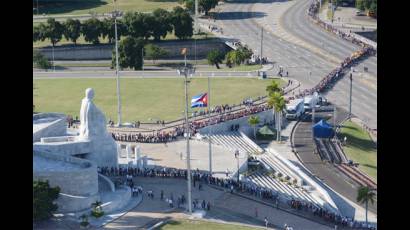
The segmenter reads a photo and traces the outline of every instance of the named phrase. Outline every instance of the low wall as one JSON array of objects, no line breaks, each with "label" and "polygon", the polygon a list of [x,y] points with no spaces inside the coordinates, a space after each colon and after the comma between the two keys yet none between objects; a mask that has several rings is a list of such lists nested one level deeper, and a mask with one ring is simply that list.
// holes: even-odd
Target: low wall
[{"label": "low wall", "polygon": [[98,191],[98,181],[97,166],[90,161],[78,158],[49,153],[41,152],[34,152],[32,156],[37,156],[42,157],[48,159],[57,161],[56,164],[60,161],[78,165],[82,167],[77,170],[64,171],[55,170],[49,170],[33,171],[33,180],[48,180],[51,186],[59,186],[61,190],[61,193],[68,194],[75,196],[90,196],[95,195]]},{"label": "low wall", "polygon": [[203,135],[208,133],[210,128],[212,128],[212,133],[223,132],[230,131],[232,125],[240,124],[239,125],[239,130],[246,135],[253,135],[253,128],[249,126],[248,121],[249,117],[252,116],[258,116],[260,120],[261,124],[266,123],[272,122],[273,120],[273,114],[272,109],[258,113],[232,120],[227,121],[217,124],[209,126],[199,129],[199,134]]},{"label": "low wall", "polygon": [[[112,52],[115,44],[101,44],[99,45],[80,45],[58,46],[54,48],[54,60],[103,60],[112,59]],[[152,42],[162,48],[163,48],[169,52],[168,58],[172,59],[177,58],[182,59],[181,50],[183,48],[187,48],[187,58],[191,59],[195,59],[195,40],[190,41],[170,41]],[[218,39],[208,39],[204,40],[196,40],[196,55],[198,59],[205,58],[209,51],[215,49],[225,52],[229,49],[224,42]],[[52,47],[37,48],[41,53],[45,55],[48,59],[52,60]]]},{"label": "low wall", "polygon": [[[37,114],[33,115],[33,142],[37,142],[41,140],[40,139],[44,137],[61,136],[66,134],[67,127],[66,124],[66,116],[62,114],[54,113],[39,113],[41,114]],[[37,126],[35,123],[42,119],[55,119],[54,121],[46,122],[37,124]]]},{"label": "low wall", "polygon": [[57,212],[66,213],[77,212],[81,212],[81,211],[90,209],[92,205],[95,201],[97,201],[101,200],[100,195],[99,193],[89,196],[75,196],[67,194],[61,193],[60,193],[58,198],[56,201],[57,206],[58,204],[58,208]]}]

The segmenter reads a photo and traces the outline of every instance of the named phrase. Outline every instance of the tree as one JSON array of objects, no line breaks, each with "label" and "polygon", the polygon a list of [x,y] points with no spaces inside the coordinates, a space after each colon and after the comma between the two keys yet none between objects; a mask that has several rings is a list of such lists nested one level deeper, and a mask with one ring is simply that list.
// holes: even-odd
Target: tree
[{"label": "tree", "polygon": [[46,69],[50,68],[51,65],[47,58],[41,53],[37,50],[33,50],[33,65],[37,67],[37,68]]},{"label": "tree", "polygon": [[375,17],[377,17],[377,1],[373,1],[370,6],[369,11],[374,13]]},{"label": "tree", "polygon": [[356,0],[356,8],[360,10],[360,11],[364,11],[365,9],[365,7],[364,0]]},{"label": "tree", "polygon": [[58,197],[60,191],[60,187],[50,187],[48,181],[33,181],[33,220],[44,220],[49,218],[52,216],[52,212],[57,211],[58,207],[54,202]]},{"label": "tree", "polygon": [[245,60],[246,60],[251,58],[253,54],[252,50],[246,45],[244,46],[242,46],[238,48],[238,52],[240,52],[240,56],[242,64]]},{"label": "tree", "polygon": [[366,226],[368,223],[368,204],[369,200],[372,204],[374,203],[375,193],[371,188],[362,186],[358,189],[357,202],[363,203],[365,204],[366,214]]},{"label": "tree", "polygon": [[249,117],[248,121],[249,125],[251,125],[253,127],[254,131],[254,137],[256,140],[256,127],[260,122],[259,117],[257,116],[252,116],[250,117]]},{"label": "tree", "polygon": [[33,29],[33,42],[35,42],[39,40],[40,40],[40,32],[41,34],[39,26],[34,26]]},{"label": "tree", "polygon": [[127,31],[127,35],[131,36],[135,38],[143,38],[147,37],[149,28],[148,28],[146,22],[145,24],[146,18],[145,20],[146,14],[137,12],[128,12],[124,15],[123,19],[124,27],[125,27],[125,31]]},{"label": "tree", "polygon": [[[37,37],[39,41],[45,41],[43,40],[47,39],[47,31],[48,29],[46,24],[45,23],[41,23],[36,27],[34,27],[33,32],[33,33],[37,32],[38,32]],[[33,34],[33,41],[35,35]]]},{"label": "tree", "polygon": [[[144,42],[142,39],[129,36],[128,36],[121,40],[118,47],[119,57],[119,66],[122,68],[131,68],[137,70],[143,69],[142,68],[142,49],[144,46]],[[115,50],[113,50],[112,61],[112,65],[114,68],[115,64]]]},{"label": "tree", "polygon": [[224,60],[225,56],[223,53],[218,50],[212,50],[208,53],[207,57],[208,63],[211,65],[215,65],[218,70],[219,68],[219,64],[222,64],[223,60]]},{"label": "tree", "polygon": [[171,17],[170,13],[168,11],[159,8],[153,11],[153,16],[155,20],[154,25],[150,26],[152,27],[154,40],[158,41],[161,37],[165,38],[168,33],[168,32],[172,32]]},{"label": "tree", "polygon": [[193,36],[193,20],[189,13],[181,7],[177,6],[178,7],[175,7],[172,13],[172,23],[174,30],[175,36],[179,38],[180,39],[185,39]]},{"label": "tree", "polygon": [[271,107],[273,107],[275,116],[275,124],[277,127],[277,140],[280,141],[281,139],[281,124],[282,112],[286,105],[285,100],[281,92],[277,91],[270,94],[268,100],[268,105]]},{"label": "tree", "polygon": [[81,31],[84,36],[85,41],[90,42],[94,44],[98,44],[100,43],[99,38],[101,36],[102,32],[102,22],[96,18],[90,18],[83,22],[81,29]]},{"label": "tree", "polygon": [[66,39],[72,41],[76,46],[76,41],[77,41],[81,34],[81,23],[78,19],[74,20],[70,18],[66,20],[67,21],[63,24],[64,26],[64,30],[63,32],[64,36]]},{"label": "tree", "polygon": [[215,8],[216,5],[217,7],[218,1],[219,0],[199,0],[199,3],[198,4],[201,10],[201,11],[205,12],[205,15],[208,15],[208,13],[211,9]]},{"label": "tree", "polygon": [[44,34],[45,38],[51,39],[49,40],[51,41],[53,48],[57,42],[58,43],[61,39],[63,34],[64,28],[62,24],[54,19],[55,18],[50,18],[46,20],[48,21],[47,22],[44,29],[45,29],[45,33]]},{"label": "tree", "polygon": [[279,86],[279,85],[276,81],[272,80],[271,84],[266,87],[266,90],[268,94],[269,95],[273,94],[275,92],[281,92],[282,90]]},{"label": "tree", "polygon": [[195,12],[195,1],[193,0],[182,0],[180,4],[182,4],[180,5],[184,4],[186,9],[191,13],[194,14]]},{"label": "tree", "polygon": [[159,60],[158,59],[167,55],[168,55],[168,52],[164,49],[158,46],[151,44],[149,44],[144,47],[145,52],[146,56],[153,61],[154,65],[155,64],[155,60]]}]

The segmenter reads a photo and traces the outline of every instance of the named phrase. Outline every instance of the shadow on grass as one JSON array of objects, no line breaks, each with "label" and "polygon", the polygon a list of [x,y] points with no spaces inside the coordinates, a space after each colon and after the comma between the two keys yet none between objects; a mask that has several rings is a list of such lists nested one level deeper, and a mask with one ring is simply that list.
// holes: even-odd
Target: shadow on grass
[{"label": "shadow on grass", "polygon": [[363,166],[368,167],[374,169],[378,170],[377,169],[377,166],[366,164],[362,164]]},{"label": "shadow on grass", "polygon": [[344,133],[339,135],[339,138],[343,139],[346,135],[347,139],[347,145],[353,147],[360,149],[364,151],[368,151],[377,150],[376,145],[372,140],[368,140],[360,138],[357,137],[347,133]]},{"label": "shadow on grass", "polygon": [[178,0],[147,0],[145,1],[152,2],[178,2]]},{"label": "shadow on grass", "polygon": [[[89,0],[85,1],[79,0],[57,0],[55,1],[39,1],[39,10],[40,14],[60,14],[71,13],[72,11],[79,10],[93,9],[102,5],[106,5],[108,3],[107,2],[100,0]],[[36,14],[36,11],[33,11],[33,14]]]}]

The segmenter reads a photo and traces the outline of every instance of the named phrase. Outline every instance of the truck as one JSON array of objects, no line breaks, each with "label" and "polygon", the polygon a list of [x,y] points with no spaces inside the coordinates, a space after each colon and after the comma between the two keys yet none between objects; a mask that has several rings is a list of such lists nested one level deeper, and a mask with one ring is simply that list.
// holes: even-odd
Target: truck
[{"label": "truck", "polygon": [[313,95],[309,95],[309,96],[304,97],[304,110],[307,111],[312,111],[313,107],[313,106],[317,105],[317,104],[319,101],[317,96]]},{"label": "truck", "polygon": [[298,119],[304,112],[304,99],[294,99],[296,100],[292,100],[287,104],[286,105],[286,116],[285,114],[286,119],[291,120]]}]

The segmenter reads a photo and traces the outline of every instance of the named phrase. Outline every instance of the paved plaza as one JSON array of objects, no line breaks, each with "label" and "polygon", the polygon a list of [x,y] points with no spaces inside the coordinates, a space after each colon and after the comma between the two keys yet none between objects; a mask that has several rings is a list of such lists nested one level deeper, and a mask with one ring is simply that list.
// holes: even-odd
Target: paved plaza
[{"label": "paved plaza", "polygon": [[[186,140],[181,138],[180,140],[164,144],[165,143],[133,143],[132,145],[140,146],[142,156],[146,155],[148,158],[148,166],[157,166],[177,168],[182,169],[186,169]],[[214,176],[221,177],[226,177],[226,172],[227,168],[230,173],[229,175],[237,171],[237,161],[234,155],[234,152],[215,144],[212,144],[212,158],[213,164],[212,164]],[[191,169],[196,169],[208,171],[209,169],[209,145],[207,141],[191,140],[190,142],[191,156]],[[247,158],[244,156],[240,156],[239,162],[241,166]],[[118,160],[120,164],[126,164],[126,157],[123,157]],[[130,162],[134,156],[135,155],[130,155]],[[126,144],[125,142],[121,144]]]}]

